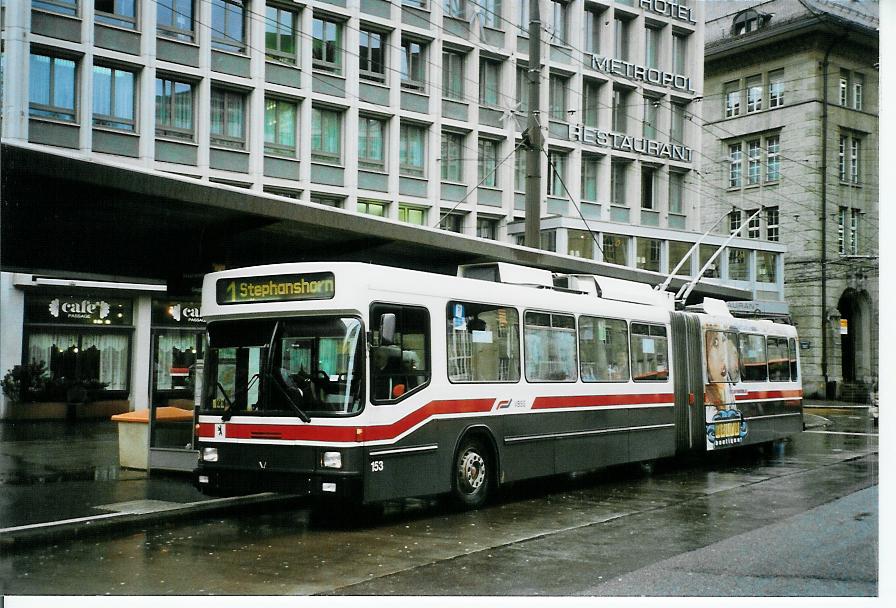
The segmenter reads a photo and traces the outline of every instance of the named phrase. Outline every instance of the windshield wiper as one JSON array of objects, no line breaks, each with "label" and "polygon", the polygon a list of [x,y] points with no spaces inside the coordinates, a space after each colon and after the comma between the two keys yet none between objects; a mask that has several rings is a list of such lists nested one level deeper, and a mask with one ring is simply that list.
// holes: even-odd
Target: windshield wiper
[{"label": "windshield wiper", "polygon": [[281,392],[302,421],[307,423],[311,421],[310,417],[304,412],[294,400],[290,392],[295,391],[301,396],[305,396],[302,390],[289,375],[287,371],[280,367],[275,374],[268,374],[268,377],[274,380],[274,384]]},{"label": "windshield wiper", "polygon": [[[218,382],[217,386],[227,402],[227,406],[222,416],[222,422],[226,422],[233,416],[234,406],[233,402],[227,397],[226,390],[220,382]],[[241,392],[246,394],[252,386],[259,378],[259,374],[255,373],[249,380]]]}]

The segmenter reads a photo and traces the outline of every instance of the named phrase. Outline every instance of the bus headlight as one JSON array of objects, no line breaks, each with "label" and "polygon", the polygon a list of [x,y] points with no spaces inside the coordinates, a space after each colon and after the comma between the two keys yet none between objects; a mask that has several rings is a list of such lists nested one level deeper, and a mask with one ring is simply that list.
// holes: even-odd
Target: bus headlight
[{"label": "bus headlight", "polygon": [[342,459],[341,452],[335,451],[327,451],[322,454],[321,461],[322,467],[327,468],[342,469]]},{"label": "bus headlight", "polygon": [[205,447],[202,451],[202,460],[206,462],[218,462],[218,449],[213,447]]}]

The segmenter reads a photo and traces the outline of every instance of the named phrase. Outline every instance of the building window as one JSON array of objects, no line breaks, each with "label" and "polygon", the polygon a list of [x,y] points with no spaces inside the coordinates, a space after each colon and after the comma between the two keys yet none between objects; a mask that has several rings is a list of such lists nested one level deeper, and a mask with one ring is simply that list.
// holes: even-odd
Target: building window
[{"label": "building window", "polygon": [[425,127],[416,124],[406,123],[401,123],[400,128],[400,174],[418,177],[423,177],[425,174],[425,151],[426,131]]},{"label": "building window", "polygon": [[213,88],[211,92],[210,115],[210,132],[212,145],[241,149],[245,149],[245,95],[239,92]]},{"label": "building window", "polygon": [[464,215],[459,213],[447,213],[440,219],[439,227],[447,231],[463,234]]},{"label": "building window", "polygon": [[742,147],[741,143],[729,145],[729,188],[736,188],[741,187],[742,167]]},{"label": "building window", "polygon": [[636,240],[636,267],[640,269],[657,272],[660,270],[661,246],[662,242],[658,239],[654,239],[638,237]]},{"label": "building window", "polygon": [[524,113],[528,112],[528,86],[529,82],[528,77],[528,68],[526,65],[518,63],[516,69],[516,105],[515,109],[520,112]]},{"label": "building window", "polygon": [[310,197],[310,202],[330,207],[341,208],[344,206],[344,198],[341,197],[323,194],[312,193]]},{"label": "building window", "polygon": [[69,16],[77,16],[78,12],[78,0],[32,0],[32,8],[35,8]]},{"label": "building window", "polygon": [[341,127],[341,112],[327,108],[313,107],[312,112],[311,145],[311,160],[331,164],[340,164],[342,160],[341,155],[342,132]]},{"label": "building window", "polygon": [[628,163],[623,162],[613,161],[611,164],[611,205],[623,206],[627,206],[626,187],[626,175]]},{"label": "building window", "polygon": [[359,167],[379,171],[385,171],[385,144],[386,122],[382,119],[368,116],[360,115],[358,126],[358,159]]},{"label": "building window", "polygon": [[95,18],[97,22],[108,24],[129,29],[137,29],[137,23],[136,0],[94,0]]},{"label": "building window", "polygon": [[361,78],[372,81],[379,82],[385,82],[385,61],[386,35],[380,32],[369,30],[361,29],[359,36],[359,69]]},{"label": "building window", "polygon": [[160,35],[182,41],[190,42],[194,41],[194,20],[193,16],[194,6],[194,0],[156,0],[157,12],[157,28]]},{"label": "building window", "polygon": [[93,125],[128,131],[136,131],[135,110],[135,73],[125,70],[101,66],[93,66],[93,83],[94,87],[93,104]]},{"label": "building window", "polygon": [[747,185],[755,185],[760,182],[761,164],[761,153],[760,140],[747,141]]},{"label": "building window", "polygon": [[[585,52],[591,54],[600,55],[600,36],[602,13],[594,10],[585,10]],[[521,4],[526,4],[526,2],[521,2]]]},{"label": "building window", "polygon": [[549,80],[550,89],[549,94],[549,105],[550,119],[560,121],[567,121],[566,112],[568,108],[567,103],[567,98],[568,78],[557,74],[551,74]]},{"label": "building window", "polygon": [[851,181],[854,185],[860,183],[860,168],[861,170],[860,162],[861,144],[859,139],[854,137],[851,139],[850,156],[850,171]]},{"label": "building window", "polygon": [[660,38],[660,30],[649,26],[645,28],[645,58],[646,66],[650,68],[659,68],[658,61]]},{"label": "building window", "polygon": [[459,19],[466,19],[466,0],[444,0],[444,10],[446,16]]},{"label": "building window", "polygon": [[841,73],[839,81],[839,105],[843,107],[848,107],[849,85],[849,75],[847,71],[841,69]]},{"label": "building window", "polygon": [[748,251],[744,249],[732,248],[728,248],[728,279],[744,281],[749,280]]},{"label": "building window", "polygon": [[156,128],[156,134],[162,136],[193,140],[193,88],[192,84],[165,78],[156,78],[155,114]]},{"label": "building window", "polygon": [[585,126],[596,128],[599,126],[600,94],[600,83],[589,79],[583,79],[582,110],[582,119]]},{"label": "building window", "polygon": [[754,239],[759,239],[761,235],[761,213],[757,213],[756,210],[749,210],[746,214],[750,217],[747,228],[747,238]]},{"label": "building window", "polygon": [[656,170],[652,167],[642,167],[641,172],[641,208],[647,210],[654,210],[656,202],[655,199],[655,190]]},{"label": "building window", "polygon": [[517,148],[514,154],[514,187],[516,192],[525,192],[526,188],[527,158],[526,155],[526,151],[521,148]]},{"label": "building window", "polygon": [[732,31],[732,35],[739,36],[757,30],[764,25],[765,22],[769,17],[765,15],[761,15],[756,10],[751,8],[738,13],[733,20]]},{"label": "building window", "polygon": [[618,16],[614,18],[614,58],[624,61],[629,61],[629,21]]},{"label": "building window", "polygon": [[294,157],[296,156],[296,130],[298,105],[294,102],[275,98],[265,98],[265,116],[264,149],[266,154]]},{"label": "building window", "polygon": [[567,229],[567,254],[574,257],[578,257],[588,259],[593,259],[594,241],[591,231]]},{"label": "building window", "polygon": [[762,110],[762,95],[763,93],[762,78],[761,74],[746,78],[747,100],[747,113],[756,112]]},{"label": "building window", "polygon": [[660,105],[660,99],[648,96],[644,96],[643,131],[643,137],[649,139],[655,139],[657,132],[657,123],[658,109]]},{"label": "building window", "polygon": [[551,0],[549,8],[548,23],[548,28],[552,35],[551,36],[550,42],[556,44],[567,44],[567,0]]},{"label": "building window", "polygon": [[584,154],[582,156],[581,183],[581,199],[593,202],[598,202],[598,188],[599,156]]},{"label": "building window", "polygon": [[741,93],[740,88],[739,81],[733,81],[725,84],[725,114],[726,118],[735,117],[740,114]]},{"label": "building window", "polygon": [[496,107],[499,101],[500,79],[500,71],[501,65],[499,62],[487,59],[481,59],[479,67],[479,101],[481,105]]},{"label": "building window", "polygon": [[780,180],[780,136],[771,136],[766,138],[766,181],[770,182]]},{"label": "building window", "polygon": [[357,212],[378,217],[386,217],[387,213],[387,204],[382,202],[363,200],[358,200],[356,208]]},{"label": "building window", "polygon": [[863,98],[864,76],[860,74],[853,74],[853,108],[856,110],[863,110]]},{"label": "building window", "polygon": [[859,226],[859,221],[861,213],[859,209],[852,208],[851,211],[850,219],[849,250],[851,255],[858,255],[859,249],[859,232],[858,234]]},{"label": "building window", "polygon": [[212,47],[216,49],[239,53],[246,52],[246,10],[243,0],[212,0],[212,22],[211,31]]},{"label": "building window", "polygon": [[732,234],[739,232],[742,226],[742,219],[741,210],[737,209],[733,209],[729,214],[729,232]]},{"label": "building window", "polygon": [[501,16],[501,0],[478,0],[475,4],[475,11],[479,16],[483,26],[496,29],[500,28]]},{"label": "building window", "polygon": [[29,114],[33,116],[50,118],[73,122],[76,120],[76,65],[74,60],[32,53],[30,57],[29,78]]},{"label": "building window", "polygon": [[669,212],[673,214],[684,214],[683,203],[684,181],[684,173],[671,171],[669,173]]},{"label": "building window", "polygon": [[312,24],[312,58],[313,68],[336,74],[342,74],[342,23],[321,17],[314,17]]},{"label": "building window", "polygon": [[770,207],[766,209],[767,241],[778,242],[779,240],[779,211],[778,207]]},{"label": "building window", "polygon": [[283,9],[269,4],[266,8],[265,31],[266,59],[293,65],[297,64],[297,46],[296,42],[297,26],[297,16],[295,12]]},{"label": "building window", "polygon": [[689,255],[693,245],[692,243],[677,241],[668,241],[669,260],[668,264],[670,273],[674,270],[677,265],[682,264],[676,273],[676,276],[692,276],[691,262],[692,256]]},{"label": "building window", "polygon": [[500,142],[492,139],[479,139],[478,146],[478,177],[481,186],[492,187],[499,187],[498,171]]},{"label": "building window", "polygon": [[776,108],[784,105],[784,69],[769,72],[768,77],[769,83],[768,87],[769,93],[769,108]]},{"label": "building window", "polygon": [[451,132],[442,132],[441,153],[441,180],[445,181],[461,183],[463,180],[463,143],[464,135],[459,133]]},{"label": "building window", "polygon": [[566,197],[564,184],[566,177],[568,153],[554,150],[550,150],[548,154],[549,165],[548,170],[549,174],[547,187],[548,187],[547,195],[557,197]]},{"label": "building window", "polygon": [[675,74],[684,74],[687,68],[687,49],[689,37],[686,35],[673,32],[672,41],[673,64],[672,67]]},{"label": "building window", "polygon": [[684,131],[685,105],[677,102],[671,102],[671,113],[670,138],[673,143],[680,144],[684,144]]},{"label": "building window", "polygon": [[838,216],[837,240],[838,246],[838,253],[843,256],[846,252],[846,226],[848,219],[849,208],[840,206]]},{"label": "building window", "polygon": [[398,216],[399,221],[422,226],[426,224],[426,209],[411,206],[399,205]]},{"label": "building window", "polygon": [[458,101],[464,101],[464,68],[465,56],[463,52],[445,49],[442,55],[442,92],[443,98]]},{"label": "building window", "polygon": [[838,158],[838,170],[839,180],[843,182],[847,181],[846,154],[846,149],[848,144],[849,138],[846,136],[841,135],[839,139]]},{"label": "building window", "polygon": [[[543,250],[555,252],[557,251],[556,236],[557,230],[542,230],[539,235],[539,243],[538,247]],[[524,245],[525,235],[520,235],[524,238],[519,244]]]},{"label": "building window", "polygon": [[756,272],[757,276],[756,278],[757,282],[775,283],[777,280],[777,263],[778,255],[772,252],[760,251],[756,252],[757,267]]},{"label": "building window", "polygon": [[717,257],[712,263],[707,266],[707,264],[712,257],[716,254],[718,247],[714,245],[699,245],[699,269],[707,268],[703,272],[703,276],[707,278],[716,278],[720,277],[718,259]]},{"label": "building window", "polygon": [[518,35],[528,36],[528,32],[530,19],[529,12],[529,2],[517,2],[516,5],[517,8],[516,13],[517,25],[519,29]]},{"label": "building window", "polygon": [[417,91],[423,91],[425,88],[425,51],[423,43],[410,39],[402,38],[401,45],[402,49],[401,66],[401,87],[407,89]]},{"label": "building window", "polygon": [[612,115],[613,119],[612,130],[618,133],[622,133],[626,132],[627,128],[628,101],[631,93],[627,90],[615,88],[613,89],[612,110]]},{"label": "building window", "polygon": [[605,233],[603,236],[603,262],[614,264],[625,266],[629,265],[628,264],[629,237],[620,235],[609,234]]},{"label": "building window", "polygon": [[490,218],[477,217],[476,226],[476,236],[480,238],[484,238],[493,240],[497,239],[498,226],[499,220]]}]

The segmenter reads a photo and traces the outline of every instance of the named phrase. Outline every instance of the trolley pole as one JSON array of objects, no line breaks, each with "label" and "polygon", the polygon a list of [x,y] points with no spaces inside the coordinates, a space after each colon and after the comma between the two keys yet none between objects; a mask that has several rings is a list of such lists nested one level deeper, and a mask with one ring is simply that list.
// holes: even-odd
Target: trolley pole
[{"label": "trolley pole", "polygon": [[541,28],[539,0],[528,0],[530,13],[529,30],[529,56],[527,73],[529,78],[528,99],[529,112],[527,126],[523,137],[527,144],[526,165],[525,243],[527,247],[540,248],[541,181],[541,158],[543,146],[543,139],[539,120],[541,75]]}]

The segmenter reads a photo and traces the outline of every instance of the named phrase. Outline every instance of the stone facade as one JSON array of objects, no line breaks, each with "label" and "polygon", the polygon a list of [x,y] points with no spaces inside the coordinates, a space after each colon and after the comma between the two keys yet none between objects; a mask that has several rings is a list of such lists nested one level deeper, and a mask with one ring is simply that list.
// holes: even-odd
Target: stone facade
[{"label": "stone facade", "polygon": [[[778,0],[755,3],[709,3],[706,34],[703,164],[707,194],[703,199],[702,220],[705,228],[732,210],[746,224],[751,211],[764,208],[752,230],[753,238],[777,240],[788,247],[784,268],[785,296],[801,336],[801,357],[806,395],[862,400],[877,381],[878,357],[878,132],[878,20],[876,3],[850,3],[850,8],[820,1],[799,3]],[[726,232],[737,226],[730,216],[721,222],[719,231]]]}]

